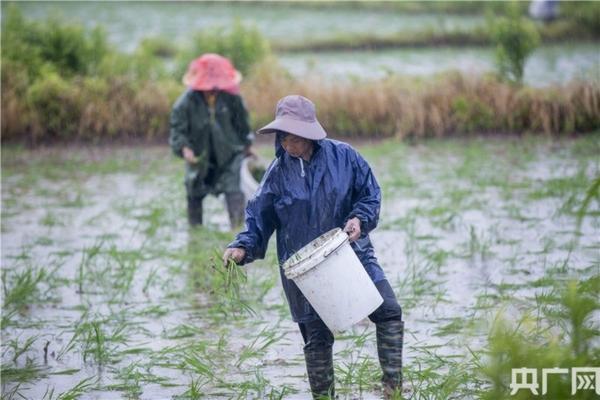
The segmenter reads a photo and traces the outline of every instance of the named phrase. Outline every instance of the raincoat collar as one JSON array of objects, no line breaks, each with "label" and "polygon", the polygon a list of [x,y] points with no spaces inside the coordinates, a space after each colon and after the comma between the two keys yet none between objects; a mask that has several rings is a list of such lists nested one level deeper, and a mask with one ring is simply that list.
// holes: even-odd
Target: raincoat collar
[{"label": "raincoat collar", "polygon": [[[275,154],[276,158],[279,158],[285,154],[285,150],[281,144],[280,134],[276,134],[275,137],[275,141],[274,145],[275,149]],[[312,140],[314,146],[313,157],[322,146],[323,141],[327,139],[321,139],[319,140]]]}]

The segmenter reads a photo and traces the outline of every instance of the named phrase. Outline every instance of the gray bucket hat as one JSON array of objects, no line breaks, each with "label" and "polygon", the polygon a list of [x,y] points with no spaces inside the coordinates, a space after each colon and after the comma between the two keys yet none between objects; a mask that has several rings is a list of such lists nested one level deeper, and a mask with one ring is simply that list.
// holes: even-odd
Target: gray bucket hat
[{"label": "gray bucket hat", "polygon": [[327,135],[325,131],[316,118],[316,112],[314,103],[305,97],[298,95],[289,95],[279,100],[276,109],[276,115],[275,120],[258,130],[257,132],[261,134],[267,134],[282,131],[296,135],[307,139],[316,140],[324,139]]}]

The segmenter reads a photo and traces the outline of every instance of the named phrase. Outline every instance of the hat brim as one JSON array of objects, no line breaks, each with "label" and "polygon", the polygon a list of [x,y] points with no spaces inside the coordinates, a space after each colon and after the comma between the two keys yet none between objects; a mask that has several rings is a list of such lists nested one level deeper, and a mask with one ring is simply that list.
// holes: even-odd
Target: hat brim
[{"label": "hat brim", "polygon": [[242,74],[236,70],[234,74],[230,79],[224,80],[217,80],[203,79],[194,74],[189,71],[183,76],[182,81],[184,85],[191,89],[204,91],[216,89],[219,90],[237,90],[239,93],[239,85],[242,80]]},{"label": "hat brim", "polygon": [[311,140],[320,140],[325,138],[328,135],[318,121],[310,122],[306,122],[288,118],[278,118],[267,125],[259,129],[256,133],[263,134],[269,134],[281,131],[299,136]]}]

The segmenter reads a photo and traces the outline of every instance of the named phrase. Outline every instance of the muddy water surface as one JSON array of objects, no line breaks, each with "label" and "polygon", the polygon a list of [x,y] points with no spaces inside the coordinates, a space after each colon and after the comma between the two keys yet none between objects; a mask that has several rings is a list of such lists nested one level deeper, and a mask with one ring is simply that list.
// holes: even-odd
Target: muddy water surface
[{"label": "muddy water surface", "polygon": [[[209,197],[205,203],[206,227],[196,231],[187,230],[181,164],[162,148],[118,149],[74,155],[72,151],[27,152],[9,148],[2,150],[2,392],[4,398],[53,399],[60,393],[87,399],[248,398],[309,399],[300,334],[290,318],[279,280],[273,240],[266,260],[250,265],[237,297],[231,297],[222,279],[218,255],[232,238],[222,198]],[[489,324],[499,313],[536,312],[536,296],[544,292],[543,278],[586,278],[600,265],[598,235],[600,223],[595,213],[583,219],[580,235],[576,233],[576,214],[588,184],[599,173],[597,140],[585,138],[558,142],[536,139],[501,139],[434,142],[412,146],[394,142],[358,147],[373,166],[384,193],[379,227],[371,234],[377,255],[403,307],[407,327],[405,357],[407,381],[414,398],[426,398],[452,367],[470,365],[472,354],[484,354]],[[337,389],[341,399],[380,399],[374,326],[366,320],[336,339],[335,354]],[[476,398],[472,389],[486,382],[470,381],[458,386],[453,395],[459,398]],[[423,380],[423,371],[434,369],[440,374]]]}]

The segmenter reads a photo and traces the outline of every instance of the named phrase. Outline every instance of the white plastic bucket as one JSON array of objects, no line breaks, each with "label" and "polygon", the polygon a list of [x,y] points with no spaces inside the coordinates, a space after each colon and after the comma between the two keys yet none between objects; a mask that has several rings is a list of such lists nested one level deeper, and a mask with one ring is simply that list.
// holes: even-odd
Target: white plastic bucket
[{"label": "white plastic bucket", "polygon": [[349,243],[347,234],[340,229],[336,228],[322,235],[305,246],[287,260],[283,266],[286,277],[293,280],[327,326],[331,331],[343,331],[366,317],[374,311],[383,303],[383,299],[362,265]]},{"label": "white plastic bucket", "polygon": [[251,199],[258,188],[259,184],[254,178],[250,172],[249,163],[250,161],[248,157],[243,159],[240,170],[240,187],[246,199],[247,200]]}]

